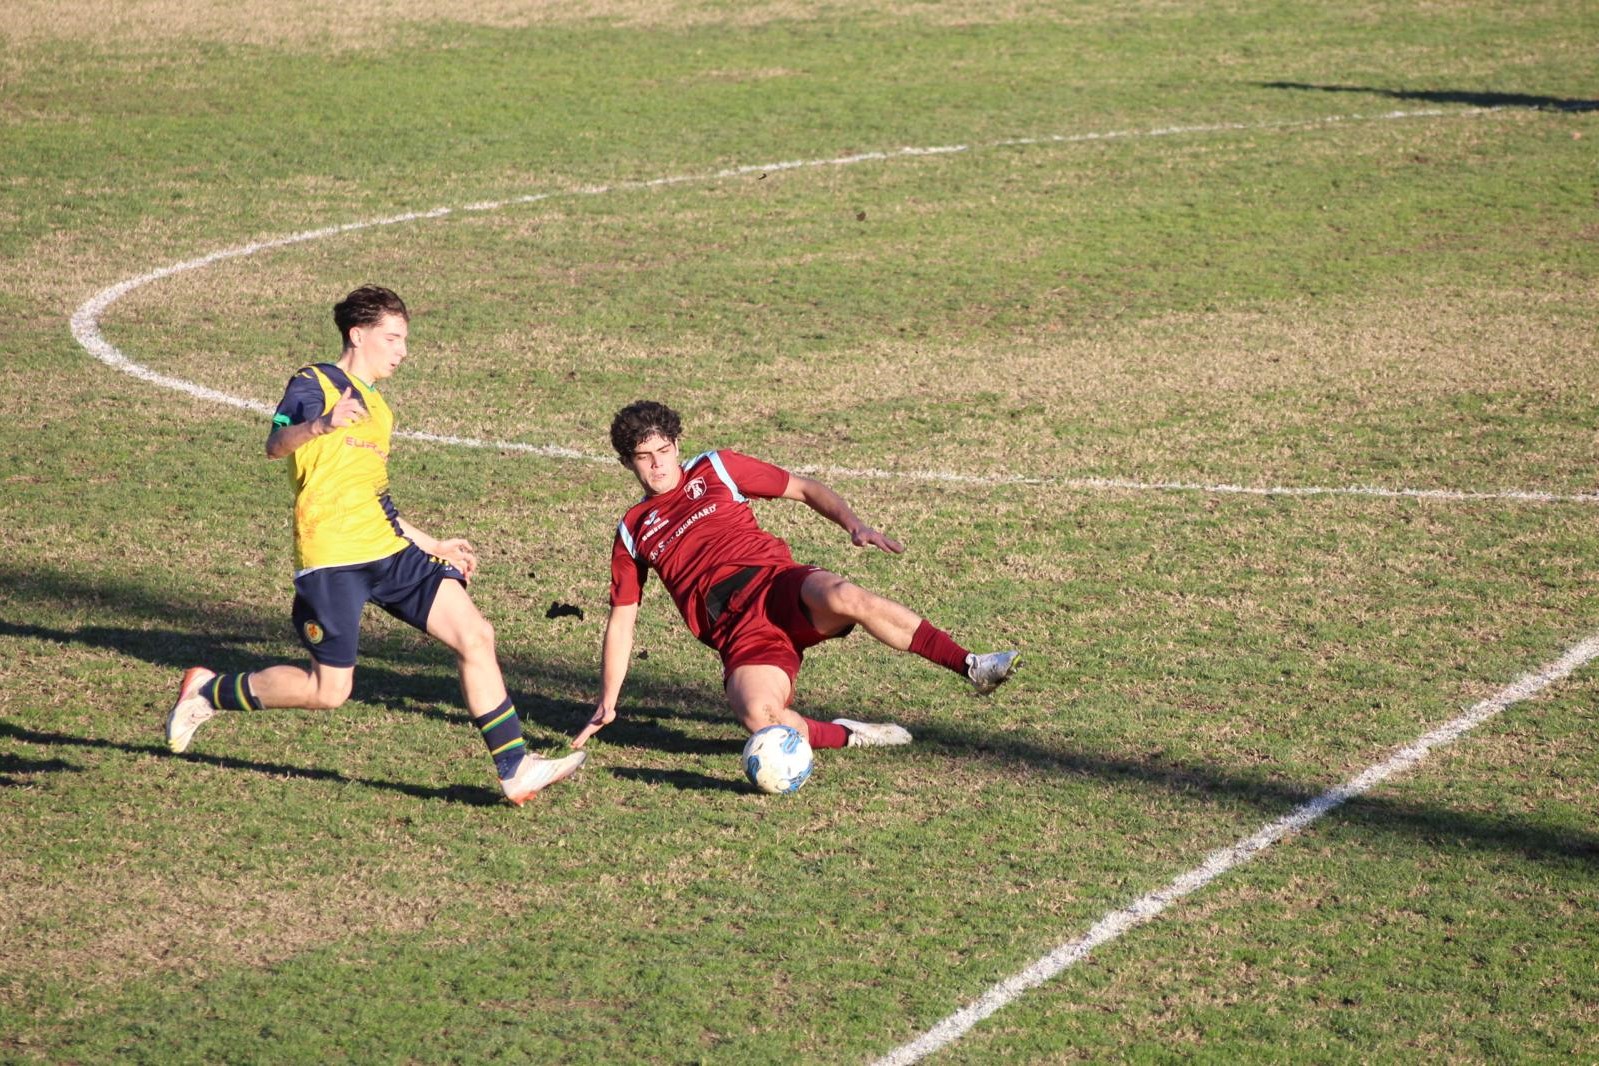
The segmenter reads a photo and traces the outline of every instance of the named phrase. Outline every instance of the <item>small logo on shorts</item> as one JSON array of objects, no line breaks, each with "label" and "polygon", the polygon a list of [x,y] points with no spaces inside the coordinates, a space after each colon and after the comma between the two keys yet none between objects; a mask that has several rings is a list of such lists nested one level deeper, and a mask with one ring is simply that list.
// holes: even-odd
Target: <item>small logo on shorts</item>
[{"label": "small logo on shorts", "polygon": [[705,494],[706,490],[706,484],[704,478],[695,478],[688,483],[686,487],[686,491],[691,500],[697,500]]},{"label": "small logo on shorts", "polygon": [[305,639],[312,644],[320,644],[323,640],[325,636],[325,630],[315,621],[309,621],[304,624],[303,629]]}]

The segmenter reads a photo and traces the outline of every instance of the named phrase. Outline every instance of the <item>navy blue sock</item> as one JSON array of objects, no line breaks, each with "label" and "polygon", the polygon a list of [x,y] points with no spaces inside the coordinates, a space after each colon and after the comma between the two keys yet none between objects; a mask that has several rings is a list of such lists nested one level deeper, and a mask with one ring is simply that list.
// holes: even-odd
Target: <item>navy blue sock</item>
[{"label": "navy blue sock", "polygon": [[495,764],[498,776],[502,779],[512,777],[526,754],[526,747],[522,732],[522,725],[511,699],[507,699],[494,710],[483,716],[473,719],[473,724],[479,728]]},{"label": "navy blue sock", "polygon": [[199,694],[205,697],[214,709],[237,711],[262,709],[262,705],[250,689],[248,672],[216,676],[200,687]]}]

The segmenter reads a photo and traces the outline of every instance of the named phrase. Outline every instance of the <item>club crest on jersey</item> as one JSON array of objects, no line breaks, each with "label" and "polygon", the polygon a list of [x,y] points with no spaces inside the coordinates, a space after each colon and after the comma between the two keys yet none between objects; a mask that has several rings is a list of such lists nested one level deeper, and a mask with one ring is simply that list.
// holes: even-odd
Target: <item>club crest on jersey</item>
[{"label": "club crest on jersey", "polygon": [[698,500],[706,493],[706,482],[702,477],[697,477],[688,482],[685,488],[687,494],[691,500]]}]

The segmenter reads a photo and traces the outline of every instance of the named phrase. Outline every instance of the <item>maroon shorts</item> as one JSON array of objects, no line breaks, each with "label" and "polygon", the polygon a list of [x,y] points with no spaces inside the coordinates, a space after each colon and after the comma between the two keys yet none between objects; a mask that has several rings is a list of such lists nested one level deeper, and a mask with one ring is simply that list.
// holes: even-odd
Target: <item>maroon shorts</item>
[{"label": "maroon shorts", "polygon": [[736,668],[748,665],[772,665],[783,669],[792,682],[798,674],[804,650],[826,640],[847,635],[852,627],[831,636],[818,632],[803,610],[800,590],[806,578],[821,567],[796,565],[790,567],[758,569],[726,599],[726,604],[708,630],[706,642],[718,651],[722,660],[725,680]]}]

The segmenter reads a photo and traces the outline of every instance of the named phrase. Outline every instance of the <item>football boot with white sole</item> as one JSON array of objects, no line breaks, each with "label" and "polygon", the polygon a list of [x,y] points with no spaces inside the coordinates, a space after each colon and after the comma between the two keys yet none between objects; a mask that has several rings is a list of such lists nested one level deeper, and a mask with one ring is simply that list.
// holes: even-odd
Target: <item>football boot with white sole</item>
[{"label": "football boot with white sole", "polygon": [[849,733],[847,747],[886,746],[894,746],[912,743],[912,735],[903,727],[893,723],[869,723],[840,718],[833,720],[833,724],[844,727]]},{"label": "football boot with white sole", "polygon": [[582,766],[587,756],[587,752],[577,751],[560,758],[547,758],[531,755],[524,756],[514,775],[500,781],[506,799],[518,808],[543,789],[572,775]]},{"label": "football boot with white sole", "polygon": [[215,672],[203,667],[191,667],[184,674],[180,682],[179,695],[166,720],[165,731],[168,747],[174,753],[182,753],[186,751],[197,729],[217,713],[208,700],[199,694],[199,688],[216,676]]}]

